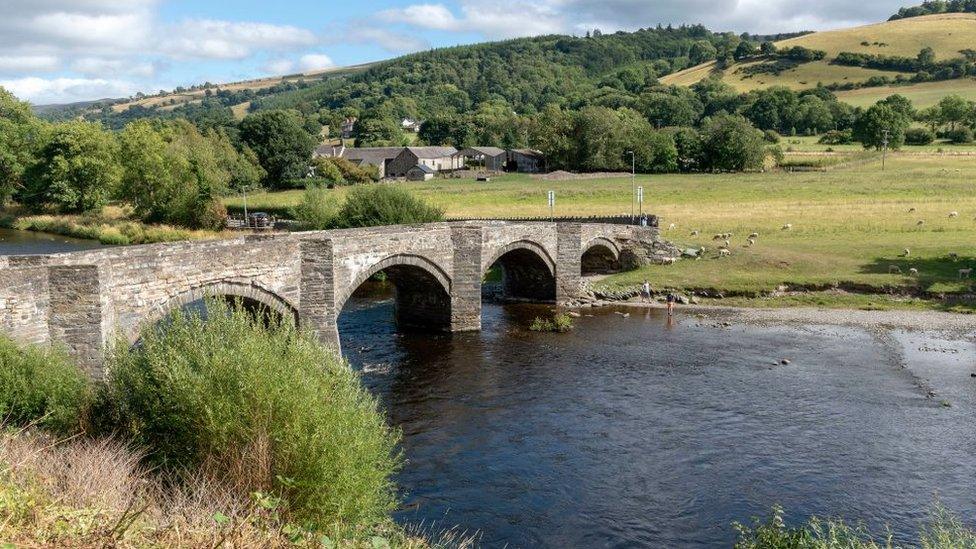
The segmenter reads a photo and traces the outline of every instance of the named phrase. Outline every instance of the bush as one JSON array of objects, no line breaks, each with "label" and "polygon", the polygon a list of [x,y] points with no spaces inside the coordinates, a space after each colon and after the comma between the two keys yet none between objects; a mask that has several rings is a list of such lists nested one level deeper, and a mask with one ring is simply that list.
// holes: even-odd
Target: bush
[{"label": "bush", "polygon": [[561,333],[565,333],[569,331],[573,328],[573,323],[572,318],[567,314],[556,314],[551,318],[536,317],[529,327],[530,331],[540,332]]},{"label": "bush", "polygon": [[769,143],[776,144],[780,143],[781,137],[779,133],[774,130],[769,130],[763,131],[764,140]]},{"label": "bush", "polygon": [[946,138],[954,144],[966,144],[974,142],[974,131],[967,127],[959,127],[957,128],[946,132]]},{"label": "bush", "polygon": [[292,215],[300,224],[302,230],[322,230],[330,228],[335,225],[338,212],[338,207],[332,192],[321,186],[310,186],[303,194],[301,202],[292,210]]},{"label": "bush", "polygon": [[150,451],[149,457],[166,471],[196,467],[246,494],[258,490],[283,498],[282,511],[291,519],[315,527],[362,524],[383,519],[395,506],[394,487],[390,478],[402,462],[395,450],[398,437],[386,424],[374,398],[361,385],[358,377],[340,358],[286,321],[211,300],[202,314],[175,313],[168,318],[165,330],[150,326],[141,333],[141,344],[133,347],[121,341],[109,360],[108,402],[114,402],[119,425],[125,425],[131,437]]},{"label": "bush", "polygon": [[936,135],[931,131],[924,128],[909,128],[905,133],[905,143],[909,145],[928,145],[935,141]]},{"label": "bush", "polygon": [[423,201],[401,188],[388,185],[372,185],[354,188],[348,195],[336,218],[335,226],[339,228],[350,228],[406,224],[416,224],[442,221],[444,211]]},{"label": "bush", "polygon": [[58,434],[70,434],[80,430],[91,398],[90,384],[85,373],[80,370],[61,351],[31,346],[21,347],[6,337],[0,335],[0,415],[7,423],[19,426],[35,423]]},{"label": "bush", "polygon": [[855,143],[852,130],[830,130],[823,135],[818,141],[819,144],[832,145],[842,145]]}]

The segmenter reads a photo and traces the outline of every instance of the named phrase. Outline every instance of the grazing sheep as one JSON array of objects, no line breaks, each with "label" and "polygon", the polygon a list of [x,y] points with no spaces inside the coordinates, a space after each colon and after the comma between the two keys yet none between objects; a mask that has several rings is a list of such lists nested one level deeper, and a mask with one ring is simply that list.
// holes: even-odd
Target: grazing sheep
[{"label": "grazing sheep", "polygon": [[695,230],[691,232],[691,236],[694,237],[695,237],[699,236],[700,232],[701,231]]},{"label": "grazing sheep", "polygon": [[908,211],[908,213],[914,213],[918,210],[914,207],[911,207]]},{"label": "grazing sheep", "polygon": [[919,272],[917,268],[910,268],[909,271],[909,275],[915,277],[919,276]]},{"label": "grazing sheep", "polygon": [[959,217],[959,213],[957,211],[953,211],[949,213],[948,216],[951,219],[957,218]]},{"label": "grazing sheep", "polygon": [[906,257],[910,257],[911,253],[911,251],[909,248],[905,248],[903,252],[903,256]]},{"label": "grazing sheep", "polygon": [[662,264],[665,265],[673,265],[676,263],[677,259],[673,257],[669,257],[662,259]]},{"label": "grazing sheep", "polygon": [[699,251],[700,256],[704,255],[707,251],[707,248],[703,246],[702,246]]},{"label": "grazing sheep", "polygon": [[973,271],[972,267],[967,269],[961,269],[957,272],[959,272],[959,279],[966,279],[971,278]]},{"label": "grazing sheep", "polygon": [[902,270],[899,266],[895,265],[889,265],[889,271],[888,269],[889,274],[897,273],[898,274],[902,274]]},{"label": "grazing sheep", "polygon": [[722,240],[725,238],[724,234],[715,234],[713,237],[713,241],[717,241]]},{"label": "grazing sheep", "polygon": [[720,257],[726,257],[731,256],[731,250],[730,250],[726,248],[720,248],[719,251]]},{"label": "grazing sheep", "polygon": [[782,230],[787,231],[792,230],[793,227],[792,224],[787,223],[789,224],[785,224],[782,228]]},{"label": "grazing sheep", "polygon": [[925,221],[923,220],[918,220],[916,224],[918,226],[923,226],[925,223]]},{"label": "grazing sheep", "polygon": [[675,223],[671,223],[668,228],[669,232],[670,231],[676,230],[677,226]]},{"label": "grazing sheep", "polygon": [[731,241],[727,239],[724,242],[724,246],[725,248],[729,248],[731,244]]},{"label": "grazing sheep", "polygon": [[749,235],[750,240],[751,239],[758,239],[760,235],[756,232],[754,232]]},{"label": "grazing sheep", "polygon": [[748,246],[753,246],[756,244],[756,240],[754,238],[750,238],[746,241],[748,242]]}]

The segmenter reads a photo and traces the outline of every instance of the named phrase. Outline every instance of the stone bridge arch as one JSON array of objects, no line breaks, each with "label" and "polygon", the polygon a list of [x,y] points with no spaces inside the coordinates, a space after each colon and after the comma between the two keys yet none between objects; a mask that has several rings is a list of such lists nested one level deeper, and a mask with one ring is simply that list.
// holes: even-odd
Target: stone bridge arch
[{"label": "stone bridge arch", "polygon": [[386,257],[363,270],[337,295],[336,310],[339,315],[350,297],[367,281],[380,272],[386,273],[394,288],[395,316],[398,328],[429,329],[448,332],[451,328],[452,290],[452,281],[450,276],[435,262],[421,255],[409,254],[395,254]]},{"label": "stone bridge arch", "polygon": [[138,338],[140,330],[145,326],[157,323],[174,311],[197,301],[212,298],[239,299],[244,306],[255,310],[264,309],[278,315],[283,319],[298,323],[299,317],[298,308],[286,299],[271,291],[255,283],[222,280],[197,286],[172,294],[163,301],[155,305],[138,321],[124,328],[124,333],[130,342],[135,342]]},{"label": "stone bridge arch", "polygon": [[502,276],[502,289],[504,297],[514,299],[552,301],[556,300],[556,287],[557,263],[542,244],[528,239],[521,239],[509,243],[494,250],[483,264],[482,278],[493,267],[500,267]]},{"label": "stone bridge arch", "polygon": [[624,252],[618,244],[610,238],[599,236],[583,243],[580,261],[581,272],[582,276],[611,273],[621,270],[622,256]]}]

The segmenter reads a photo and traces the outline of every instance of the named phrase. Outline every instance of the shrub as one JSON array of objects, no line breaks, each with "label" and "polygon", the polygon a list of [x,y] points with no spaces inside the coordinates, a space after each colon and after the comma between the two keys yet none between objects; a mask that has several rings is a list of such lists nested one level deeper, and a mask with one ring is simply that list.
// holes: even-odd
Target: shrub
[{"label": "shrub", "polygon": [[8,423],[19,426],[35,423],[58,434],[67,434],[80,431],[87,408],[91,401],[91,391],[87,376],[72,363],[64,353],[51,349],[31,346],[21,347],[6,337],[0,335],[0,416]]},{"label": "shrub", "polygon": [[946,132],[946,138],[954,144],[966,144],[974,142],[974,132],[970,128],[962,126]]},{"label": "shrub", "polygon": [[300,223],[302,230],[323,230],[334,226],[338,212],[338,207],[332,192],[320,186],[311,186],[303,194],[301,202],[292,210],[292,216]]},{"label": "shrub", "polygon": [[928,145],[935,141],[936,135],[928,129],[922,128],[909,128],[905,133],[905,143],[909,145]]},{"label": "shrub", "polygon": [[829,145],[841,145],[854,143],[853,132],[850,130],[831,130],[827,132],[819,139],[818,143]]},{"label": "shrub", "polygon": [[374,185],[355,188],[350,192],[338,213],[335,224],[338,228],[350,228],[405,224],[415,224],[435,222],[443,220],[443,210],[429,204],[401,188],[388,185]]},{"label": "shrub", "polygon": [[282,512],[292,519],[315,527],[362,524],[383,519],[395,506],[394,487],[389,477],[399,467],[400,457],[395,451],[398,436],[387,426],[374,398],[362,387],[356,374],[335,354],[295,328],[292,322],[250,312],[211,300],[202,314],[176,312],[167,319],[166,328],[149,327],[141,333],[141,344],[133,348],[122,341],[111,356],[108,400],[115,403],[119,424],[126,426],[131,436],[150,451],[149,458],[166,470],[196,467],[244,494],[261,491],[283,498]]},{"label": "shrub", "polygon": [[556,314],[551,318],[536,317],[529,327],[530,331],[540,332],[561,333],[565,333],[569,331],[573,328],[573,323],[572,318],[567,314]]},{"label": "shrub", "polygon": [[780,143],[781,137],[779,133],[774,130],[769,130],[763,131],[764,140],[769,143],[776,144]]}]

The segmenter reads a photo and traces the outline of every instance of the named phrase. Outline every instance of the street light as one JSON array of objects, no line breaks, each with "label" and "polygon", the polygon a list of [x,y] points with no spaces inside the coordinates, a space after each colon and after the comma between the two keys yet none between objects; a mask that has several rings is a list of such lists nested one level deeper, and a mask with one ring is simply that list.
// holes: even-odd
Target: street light
[{"label": "street light", "polygon": [[636,190],[635,175],[635,155],[634,151],[626,151],[631,156],[632,162],[632,177],[631,210],[631,215],[632,225],[635,221],[635,208],[634,203]]}]

